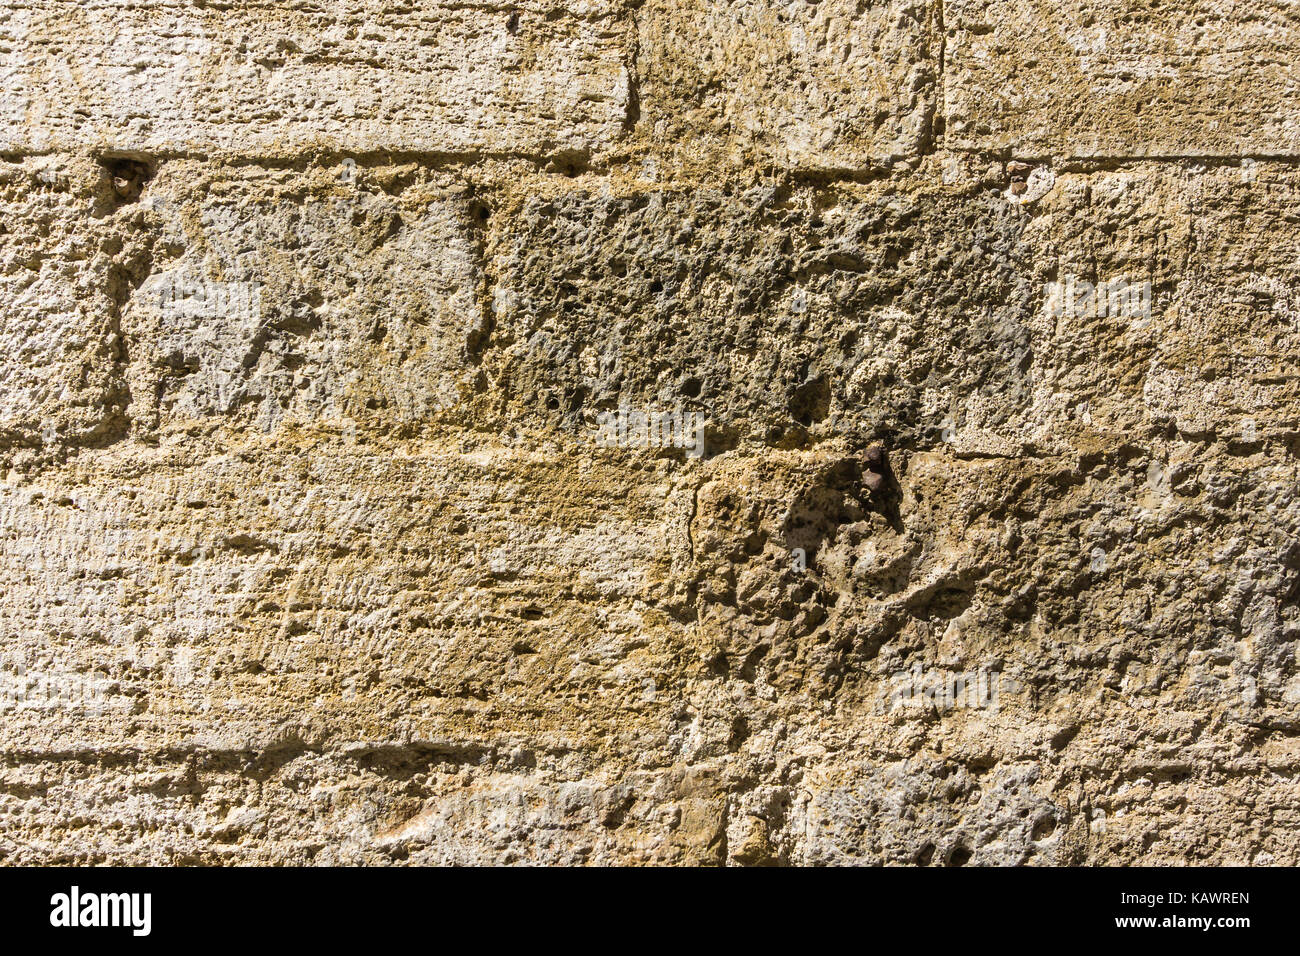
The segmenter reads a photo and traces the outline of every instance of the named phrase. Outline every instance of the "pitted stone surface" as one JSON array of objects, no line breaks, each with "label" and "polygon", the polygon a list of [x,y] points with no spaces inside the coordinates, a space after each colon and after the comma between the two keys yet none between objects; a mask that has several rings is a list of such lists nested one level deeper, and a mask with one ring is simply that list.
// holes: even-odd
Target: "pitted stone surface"
[{"label": "pitted stone surface", "polygon": [[938,3],[916,0],[863,4],[845,0],[816,3],[787,3],[770,0],[650,0],[638,8],[641,116],[656,142],[681,151],[676,160],[690,165],[703,147],[744,163],[828,170],[856,170],[907,157],[928,145],[932,136],[939,63]]},{"label": "pitted stone surface", "polygon": [[946,32],[944,97],[949,143],[956,149],[1008,151],[1030,157],[1300,156],[1300,12],[1293,4],[1271,0],[1202,0],[1145,6],[1117,0],[1015,0],[946,0],[943,13]]},{"label": "pitted stone surface", "polygon": [[0,2],[0,364],[0,862],[200,864],[1294,864],[1300,861],[1299,474],[1300,182],[1290,104],[1294,13],[1284,4],[1171,3],[1140,11],[1027,2],[449,4],[288,7],[244,0],[219,7],[151,0],[137,5]]}]

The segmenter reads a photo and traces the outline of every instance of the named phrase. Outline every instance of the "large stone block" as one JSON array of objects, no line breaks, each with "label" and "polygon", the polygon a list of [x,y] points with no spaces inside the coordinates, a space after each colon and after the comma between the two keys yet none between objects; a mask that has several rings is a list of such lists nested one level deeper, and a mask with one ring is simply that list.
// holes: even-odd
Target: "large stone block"
[{"label": "large stone block", "polygon": [[437,3],[406,7],[340,3],[290,7],[268,0],[209,6],[166,0],[129,4],[108,0],[9,3],[0,18],[0,151],[109,148],[170,153],[296,155],[313,148],[358,152],[585,154],[607,147],[624,127],[628,105],[627,32],[616,8],[598,1],[563,10],[538,2],[511,9],[485,4]]},{"label": "large stone block", "polygon": [[818,3],[785,3],[772,0],[651,0],[638,9],[641,117],[656,146],[678,154],[680,162],[707,164],[718,157],[786,167],[851,171],[914,154],[930,141],[937,86],[939,48],[934,4],[924,0],[897,0],[866,4],[840,0]]},{"label": "large stone block", "polygon": [[118,234],[100,215],[109,199],[106,173],[93,163],[45,157],[0,163],[0,359],[0,473],[13,464],[42,460],[60,446],[106,445],[125,432],[128,401],[120,323],[122,307],[141,268],[142,246]]},{"label": "large stone block", "polygon": [[392,197],[353,164],[315,169],[303,179],[249,167],[230,173],[191,163],[167,163],[151,183],[140,203],[146,227],[156,239],[149,270],[123,310],[122,327],[130,345],[131,415],[145,429],[210,419],[269,430],[287,421],[351,427],[364,420],[411,427],[455,406],[487,321],[477,249],[480,240],[474,202],[465,189],[426,182]]},{"label": "large stone block", "polygon": [[1031,192],[1015,188],[1025,172],[950,157],[927,164],[919,173],[861,186],[761,187],[735,192],[705,189],[535,192],[493,222],[489,244],[496,332],[483,364],[506,388],[517,414],[591,433],[616,409],[682,409],[709,423],[706,455],[749,442],[781,447],[835,435],[952,444],[961,455],[1014,455],[1030,448],[1059,454],[1080,430],[1152,438],[1173,423],[1184,436],[1235,440],[1246,427],[1288,441],[1297,427],[1292,356],[1300,345],[1293,292],[1300,280],[1293,255],[1300,212],[1295,172],[1283,163],[1174,167],[1148,163],[1121,170],[1054,173],[1046,166],[1028,172]]},{"label": "large stone block", "polygon": [[842,430],[865,442],[878,433],[938,435],[952,404],[977,391],[996,395],[988,417],[1002,420],[1028,401],[1029,324],[1041,292],[1023,243],[1024,215],[993,192],[973,195],[916,180],[859,187],[810,188],[760,187],[741,192],[702,188],[609,195],[572,190],[556,196],[535,195],[494,220],[490,253],[501,308],[484,366],[507,382],[519,412],[591,431],[601,415],[621,408],[681,408],[710,422],[705,454],[716,454],[745,442],[791,447],[810,434],[825,437]]},{"label": "large stone block", "polygon": [[1142,7],[1116,0],[1098,3],[1081,0],[950,0],[944,4],[945,46],[944,100],[946,145],[960,149],[998,151],[1026,157],[1300,156],[1300,8],[1271,0],[1186,0]]},{"label": "large stone block", "polygon": [[[130,721],[145,747],[178,734],[212,748],[240,747],[294,716],[283,710],[286,699],[312,699],[303,720],[330,739],[364,740],[418,733],[459,733],[526,716],[537,680],[551,687],[550,718],[535,730],[577,740],[594,731],[587,718],[653,726],[675,676],[664,634],[645,640],[665,614],[645,603],[670,600],[666,576],[676,557],[665,527],[680,521],[688,503],[658,482],[644,487],[610,464],[562,464],[482,447],[470,458],[445,449],[399,454],[362,442],[306,442],[289,469],[269,447],[287,447],[253,432],[242,451],[193,456],[171,441],[169,451],[86,464],[78,488],[52,480],[0,489],[0,579],[9,598],[0,612],[0,627],[9,743],[109,741]],[[588,488],[580,500],[566,501],[566,489],[582,481]]]}]

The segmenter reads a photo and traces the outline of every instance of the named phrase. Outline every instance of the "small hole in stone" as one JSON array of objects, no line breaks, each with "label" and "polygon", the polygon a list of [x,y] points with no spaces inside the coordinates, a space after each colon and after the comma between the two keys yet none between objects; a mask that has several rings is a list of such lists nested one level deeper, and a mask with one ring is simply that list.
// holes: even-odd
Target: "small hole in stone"
[{"label": "small hole in stone", "polygon": [[1045,817],[1036,823],[1031,834],[1031,839],[1035,841],[1039,841],[1050,837],[1054,832],[1056,828],[1056,821],[1050,817]]},{"label": "small hole in stone", "polygon": [[807,382],[795,389],[788,402],[789,413],[794,420],[805,427],[825,420],[829,414],[831,394],[830,383],[825,375]]},{"label": "small hole in stone", "polygon": [[966,865],[972,857],[972,853],[966,846],[958,845],[949,852],[945,865],[958,867]]},{"label": "small hole in stone", "polygon": [[702,388],[702,383],[697,377],[689,377],[681,384],[680,389],[681,394],[690,398],[695,398],[700,395]]},{"label": "small hole in stone", "polygon": [[149,181],[155,173],[151,164],[144,161],[122,157],[102,157],[99,161],[101,167],[105,170],[114,191],[121,200],[133,201],[139,197],[145,183]]}]

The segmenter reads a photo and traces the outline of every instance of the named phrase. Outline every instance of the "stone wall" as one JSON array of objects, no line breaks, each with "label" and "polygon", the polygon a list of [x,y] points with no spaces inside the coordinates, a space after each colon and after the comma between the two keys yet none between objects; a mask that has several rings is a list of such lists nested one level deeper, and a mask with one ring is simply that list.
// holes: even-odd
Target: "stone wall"
[{"label": "stone wall", "polygon": [[0,863],[1295,864],[1300,861],[1300,6],[1283,0],[1067,0],[588,0],[584,2],[3,0],[0,25]]}]

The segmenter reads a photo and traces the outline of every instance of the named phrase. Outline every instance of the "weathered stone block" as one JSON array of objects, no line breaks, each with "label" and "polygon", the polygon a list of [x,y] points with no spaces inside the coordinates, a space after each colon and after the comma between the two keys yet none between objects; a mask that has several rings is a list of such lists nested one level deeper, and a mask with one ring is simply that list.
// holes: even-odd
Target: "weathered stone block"
[{"label": "weathered stone block", "polygon": [[128,5],[109,0],[9,3],[0,19],[0,151],[105,148],[167,153],[298,155],[313,148],[355,152],[587,154],[607,147],[623,128],[628,102],[625,41],[629,34],[616,7],[594,1],[563,12],[541,2],[513,10],[485,4],[435,3],[403,8],[338,3],[292,8],[266,0],[208,7],[170,0]]},{"label": "weathered stone block", "polygon": [[107,444],[124,432],[129,399],[124,376],[120,313],[139,265],[140,245],[123,240],[95,216],[106,200],[107,184],[104,171],[89,161],[67,161],[56,158],[32,158],[0,164],[0,398],[0,473],[12,466],[46,457],[55,447]]},{"label": "weathered stone block", "polygon": [[878,184],[817,188],[761,187],[734,193],[701,189],[599,195],[578,190],[526,199],[490,229],[496,336],[484,364],[505,383],[519,413],[594,435],[601,416],[620,408],[679,408],[709,423],[706,455],[749,442],[782,447],[812,436],[890,434],[951,443],[959,453],[1010,455],[1024,448],[1061,451],[1079,427],[1153,436],[1173,421],[1184,434],[1233,438],[1247,420],[1279,437],[1295,434],[1291,359],[1300,342],[1294,311],[1297,177],[1284,163],[1185,168],[1146,164],[1122,170],[1055,174],[1035,169],[1036,198],[1022,203],[999,168],[971,177],[942,163]]},{"label": "weathered stone block", "polygon": [[864,4],[841,0],[819,3],[783,3],[772,0],[651,0],[638,9],[641,117],[656,146],[679,152],[682,162],[706,164],[716,159],[806,169],[853,170],[912,155],[930,142],[939,68],[934,3],[920,0]]},{"label": "weathered stone block", "polygon": [[1095,3],[1078,0],[951,0],[944,4],[945,48],[944,101],[946,145],[959,149],[998,151],[1026,157],[1298,156],[1300,151],[1300,12],[1292,4],[1263,1],[1193,0],[1139,7],[1117,0]]},{"label": "weathered stone block", "polygon": [[[393,198],[348,164],[313,171],[308,190],[286,189],[284,178],[268,171],[244,169],[229,175],[194,164],[166,164],[141,201],[148,226],[158,238],[149,272],[123,310],[122,327],[131,344],[132,416],[143,429],[214,418],[268,430],[286,421],[351,427],[364,420],[410,428],[454,406],[486,325],[482,277],[476,257],[479,224],[466,191],[427,185]],[[189,185],[198,176],[205,180],[201,191]]]}]

